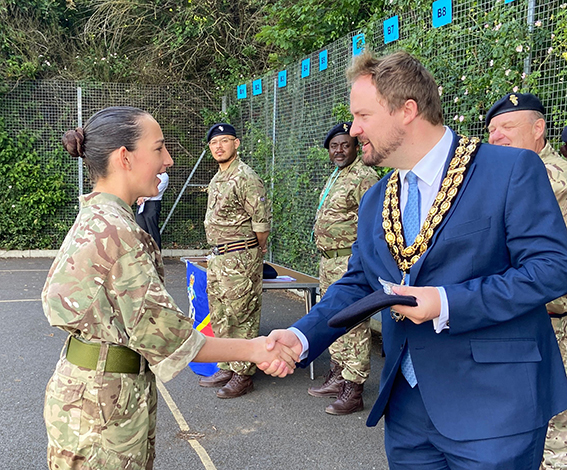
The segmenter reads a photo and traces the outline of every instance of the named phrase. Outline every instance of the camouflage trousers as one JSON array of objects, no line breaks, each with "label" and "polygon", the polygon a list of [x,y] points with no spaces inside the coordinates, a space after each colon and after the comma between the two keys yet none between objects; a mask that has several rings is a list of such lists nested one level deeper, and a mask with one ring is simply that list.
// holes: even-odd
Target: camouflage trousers
[{"label": "camouflage trousers", "polygon": [[[371,335],[370,322],[371,321],[367,320],[336,340],[329,348],[331,359],[343,368],[342,374],[344,379],[353,382],[360,384],[364,383],[370,374]],[[329,259],[322,257],[320,263],[319,278],[321,295],[324,295],[328,287],[333,283],[340,279],[347,270],[350,255]]]},{"label": "camouflage trousers", "polygon": [[[97,372],[72,365],[62,356],[46,388],[44,416],[48,437],[48,469],[131,470],[152,470],[155,456],[155,440],[157,401],[155,375],[150,371],[137,374],[103,373],[105,360],[99,359]],[[101,353],[101,357],[106,357],[106,353]]]},{"label": "camouflage trousers", "polygon": [[[567,411],[564,411],[550,420],[548,428],[544,450],[543,460],[540,468],[541,470],[562,469],[567,469]],[[567,316],[560,319],[553,318],[552,321],[560,349],[564,364],[567,371]]]},{"label": "camouflage trousers", "polygon": [[[259,247],[211,257],[208,262],[207,273],[207,290],[211,320],[211,325],[215,336],[223,338],[239,338],[250,339],[258,336],[259,330],[262,300],[262,272],[263,254]],[[256,370],[256,365],[249,362],[239,361],[230,363],[222,362],[218,364],[219,368],[232,371],[240,375],[253,375]]]}]

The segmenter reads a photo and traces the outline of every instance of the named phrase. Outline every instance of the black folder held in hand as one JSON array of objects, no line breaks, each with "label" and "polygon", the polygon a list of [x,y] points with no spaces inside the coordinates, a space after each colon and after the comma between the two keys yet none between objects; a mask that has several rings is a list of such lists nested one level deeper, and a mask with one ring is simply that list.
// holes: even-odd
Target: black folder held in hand
[{"label": "black folder held in hand", "polygon": [[394,305],[417,306],[416,298],[414,296],[396,295],[389,295],[380,289],[348,306],[333,316],[328,322],[328,326],[336,328],[340,328],[344,327],[348,330],[353,328],[376,313],[384,309]]}]

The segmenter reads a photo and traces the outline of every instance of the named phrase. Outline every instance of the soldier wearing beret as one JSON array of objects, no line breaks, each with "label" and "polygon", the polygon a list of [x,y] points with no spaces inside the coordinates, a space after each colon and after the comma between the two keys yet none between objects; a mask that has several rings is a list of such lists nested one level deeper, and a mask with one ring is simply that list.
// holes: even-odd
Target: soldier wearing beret
[{"label": "soldier wearing beret", "polygon": [[[486,117],[486,123],[489,133],[489,143],[499,145],[529,149],[537,152],[545,165],[550,182],[564,218],[567,223],[567,160],[561,157],[552,147],[546,139],[547,132],[545,118],[545,110],[539,98],[532,94],[513,93],[505,96],[493,105]],[[567,412],[563,412],[550,421],[546,439],[542,469],[567,468]],[[552,321],[563,358],[564,363],[567,369],[567,295],[547,304],[548,311],[552,317]],[[567,134],[562,139],[567,141]]]},{"label": "soldier wearing beret", "polygon": [[[252,169],[238,158],[237,152],[240,142],[232,125],[225,123],[217,123],[210,128],[206,137],[212,155],[219,165],[219,170],[209,183],[207,209],[204,223],[208,243],[213,246],[212,254],[208,262],[207,277],[207,287],[212,327],[216,336],[223,338],[253,338],[258,335],[262,300],[262,273],[263,255],[267,250],[266,246],[271,224],[271,207],[262,181]],[[217,398],[233,398],[241,396],[253,390],[252,376],[256,370],[256,366],[249,362],[220,362],[220,370],[212,376],[200,378],[199,385],[206,387],[218,387]]]},{"label": "soldier wearing beret", "polygon": [[[336,166],[321,193],[314,228],[315,241],[321,255],[319,275],[321,295],[325,295],[326,289],[346,272],[351,254],[351,247],[356,239],[358,219],[358,206],[363,195],[378,179],[375,170],[365,165],[358,155],[358,140],[350,135],[351,122],[340,122],[328,132],[323,145],[328,150],[330,161]],[[336,401],[326,407],[325,412],[335,415],[346,415],[363,409],[362,391],[370,372],[371,329],[368,320],[335,341],[329,348],[331,355],[331,366],[324,382],[320,387],[311,387],[307,392],[313,397],[337,397]]]}]

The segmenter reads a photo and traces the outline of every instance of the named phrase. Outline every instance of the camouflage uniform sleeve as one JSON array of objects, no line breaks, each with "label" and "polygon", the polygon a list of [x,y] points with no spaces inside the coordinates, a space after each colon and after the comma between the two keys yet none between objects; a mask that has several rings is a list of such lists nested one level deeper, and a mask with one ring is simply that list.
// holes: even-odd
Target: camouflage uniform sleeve
[{"label": "camouflage uniform sleeve", "polygon": [[114,315],[121,314],[123,323],[129,339],[127,346],[136,351],[147,359],[151,369],[164,383],[176,376],[194,358],[205,342],[205,336],[192,328],[193,320],[185,316],[168,293],[149,255],[145,251],[131,250],[118,259],[111,271],[109,277],[110,288],[116,300]]},{"label": "camouflage uniform sleeve", "polygon": [[[564,220],[567,225],[567,161],[558,154],[551,146],[548,141],[540,155],[545,164],[549,180],[563,216]],[[554,313],[561,314],[567,312],[567,295],[551,302],[546,305],[548,311]]]},{"label": "camouflage uniform sleeve", "polygon": [[377,173],[373,169],[369,168],[368,175],[363,178],[358,186],[357,186],[354,194],[358,204],[359,204],[363,196],[379,179]]},{"label": "camouflage uniform sleeve", "polygon": [[250,174],[240,179],[239,189],[240,197],[243,207],[247,214],[251,216],[252,230],[255,232],[266,232],[271,230],[271,203],[268,199],[264,185],[260,178],[255,174]]}]

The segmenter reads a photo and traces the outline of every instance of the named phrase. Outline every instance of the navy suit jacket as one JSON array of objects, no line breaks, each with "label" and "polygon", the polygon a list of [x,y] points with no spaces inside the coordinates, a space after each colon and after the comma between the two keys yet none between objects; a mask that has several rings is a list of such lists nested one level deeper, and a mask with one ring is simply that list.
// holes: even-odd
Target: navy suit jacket
[{"label": "navy suit jacket", "polygon": [[[505,436],[529,431],[545,425],[551,417],[567,408],[567,378],[545,304],[567,292],[567,231],[541,159],[533,151],[482,144],[449,211],[433,237],[429,248],[410,271],[411,284],[418,286],[443,286],[447,292],[450,328],[436,334],[431,321],[418,325],[408,320],[395,323],[387,310],[382,313],[382,335],[386,358],[381,377],[380,394],[369,415],[367,425],[374,426],[384,414],[395,377],[399,368],[403,349],[408,344],[423,401],[431,420],[441,434],[455,440],[474,440]],[[304,333],[309,342],[309,356],[299,365],[306,366],[346,330],[327,327],[327,320],[347,305],[381,288],[378,277],[400,283],[401,274],[385,243],[381,215],[387,176],[365,193],[359,208],[358,241],[354,244],[347,274],[328,289],[321,302],[307,315],[293,325]],[[450,158],[458,141],[455,135]]]}]

